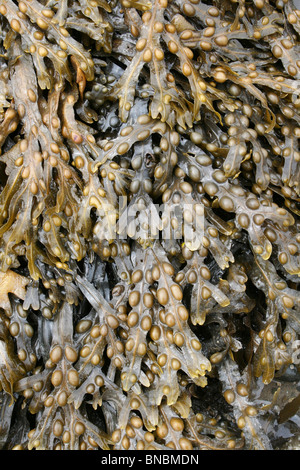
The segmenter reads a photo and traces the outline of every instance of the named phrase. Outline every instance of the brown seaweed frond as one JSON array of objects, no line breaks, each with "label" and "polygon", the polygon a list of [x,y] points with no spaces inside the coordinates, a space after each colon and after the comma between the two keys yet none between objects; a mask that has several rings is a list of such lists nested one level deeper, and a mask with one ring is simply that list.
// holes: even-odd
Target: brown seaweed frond
[{"label": "brown seaweed frond", "polygon": [[297,434],[295,416],[299,407],[299,374],[300,176],[299,55],[300,11],[293,0],[225,0],[0,0],[0,448],[30,450],[168,450],[281,449],[288,445],[286,436]]}]

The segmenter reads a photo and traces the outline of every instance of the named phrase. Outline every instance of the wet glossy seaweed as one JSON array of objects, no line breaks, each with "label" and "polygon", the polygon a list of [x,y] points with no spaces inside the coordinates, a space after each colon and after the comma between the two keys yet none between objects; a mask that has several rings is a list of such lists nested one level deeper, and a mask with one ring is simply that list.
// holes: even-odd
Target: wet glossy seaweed
[{"label": "wet glossy seaweed", "polygon": [[[0,449],[120,449],[288,449],[290,434],[298,438],[296,416],[299,405],[299,298],[300,68],[300,11],[292,0],[214,1],[186,0],[0,0],[0,340]],[[185,208],[181,218],[158,219],[155,232],[150,232],[144,218],[161,205],[167,213]],[[122,223],[123,207],[137,209],[132,223]],[[190,240],[189,229],[197,236]]]}]

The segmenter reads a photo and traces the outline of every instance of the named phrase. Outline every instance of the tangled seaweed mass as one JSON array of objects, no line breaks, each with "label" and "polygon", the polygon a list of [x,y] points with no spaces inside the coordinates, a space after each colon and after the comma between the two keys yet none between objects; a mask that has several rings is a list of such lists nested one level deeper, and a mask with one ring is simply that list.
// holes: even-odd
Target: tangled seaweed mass
[{"label": "tangled seaweed mass", "polygon": [[300,6],[289,0],[0,0],[1,53],[0,58],[0,397],[0,445],[2,450],[19,449],[78,450],[93,449],[138,450],[156,449],[276,449],[299,445],[297,413],[299,408],[300,318],[299,276],[300,270],[300,114]]}]

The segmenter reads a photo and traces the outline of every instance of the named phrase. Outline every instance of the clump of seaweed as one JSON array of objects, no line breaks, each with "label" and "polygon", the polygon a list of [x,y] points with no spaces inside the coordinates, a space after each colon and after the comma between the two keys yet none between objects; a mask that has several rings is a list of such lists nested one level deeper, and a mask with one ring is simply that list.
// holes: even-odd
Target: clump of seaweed
[{"label": "clump of seaweed", "polygon": [[292,0],[0,0],[0,373],[0,449],[127,450],[277,449],[288,444],[283,436],[293,434],[299,405],[300,261],[300,115],[300,11]]}]

